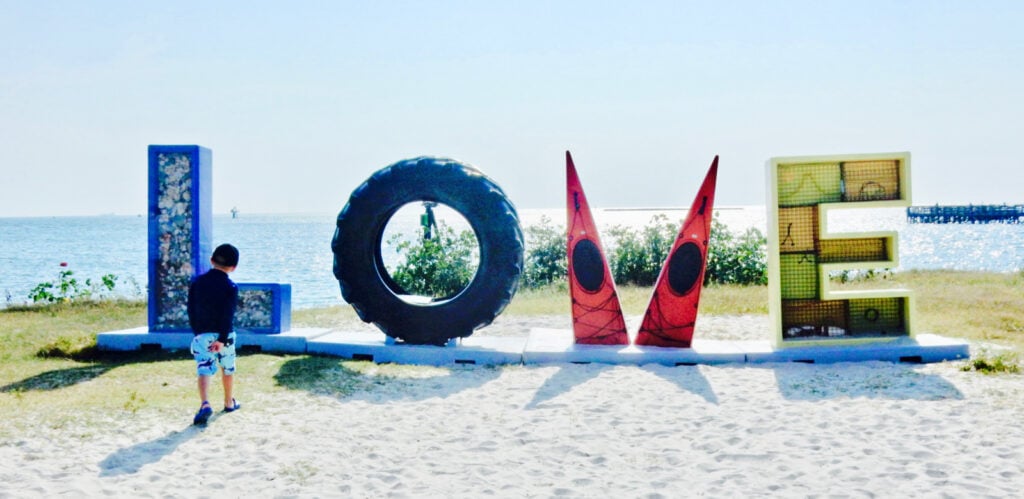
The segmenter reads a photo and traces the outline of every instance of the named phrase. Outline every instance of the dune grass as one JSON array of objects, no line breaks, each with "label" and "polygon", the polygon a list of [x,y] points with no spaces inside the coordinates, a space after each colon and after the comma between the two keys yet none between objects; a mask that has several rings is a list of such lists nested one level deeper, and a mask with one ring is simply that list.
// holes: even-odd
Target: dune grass
[{"label": "dune grass", "polygon": [[[712,315],[762,314],[767,314],[767,301],[768,297],[767,286],[713,285],[702,290],[700,307],[702,313]],[[520,290],[505,312],[514,315],[545,315],[568,314],[570,305],[568,292],[565,285],[552,285],[538,289]],[[617,288],[623,312],[627,315],[640,315],[644,313],[651,297],[652,291],[651,287],[621,286]]]},{"label": "dune grass", "polygon": [[[13,437],[21,425],[44,424],[54,428],[85,421],[85,428],[118,414],[130,416],[141,410],[164,412],[187,421],[196,405],[194,364],[188,352],[100,352],[95,349],[95,335],[100,332],[143,326],[146,322],[146,304],[139,302],[112,301],[93,303],[77,303],[0,309],[0,419],[22,422],[0,426],[0,437]],[[915,291],[915,330],[988,343],[1010,349],[977,356],[963,367],[984,372],[1014,372],[1024,348],[1024,274],[945,272],[906,272],[887,277],[884,282],[855,282],[850,287],[902,286]],[[244,353],[238,378],[240,397],[256,393],[270,396],[282,390],[300,390],[340,397],[376,385],[380,376],[391,378],[423,375],[407,366],[378,366],[371,363],[309,356]],[[702,291],[701,313],[710,315],[767,314],[767,287],[711,286]],[[514,315],[567,314],[569,305],[566,290],[555,286],[538,290],[521,290],[504,313]],[[293,326],[336,327],[359,320],[349,306],[293,311]],[[626,314],[642,314],[652,291],[648,288],[623,287],[619,292]],[[212,391],[215,405],[219,388]]]},{"label": "dune grass", "polygon": [[843,288],[854,289],[898,287],[911,290],[915,299],[914,304],[913,329],[918,332],[926,332],[984,342],[990,342],[1024,350],[1024,273],[995,273],[940,271],[908,271],[845,284]]}]

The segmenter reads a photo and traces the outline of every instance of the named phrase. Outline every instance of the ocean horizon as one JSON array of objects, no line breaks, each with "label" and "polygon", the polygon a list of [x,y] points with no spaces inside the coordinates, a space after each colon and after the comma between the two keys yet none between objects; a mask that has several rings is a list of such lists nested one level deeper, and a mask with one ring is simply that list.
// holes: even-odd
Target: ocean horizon
[{"label": "ocean horizon", "polygon": [[[70,269],[81,284],[88,278],[96,282],[106,273],[118,276],[117,290],[121,296],[144,298],[147,282],[147,217],[140,215],[95,215],[0,218],[0,292],[4,292],[3,306],[28,303],[29,292],[39,283],[56,280],[59,272]],[[231,242],[240,248],[242,255],[238,269],[231,277],[238,282],[271,282],[291,284],[293,308],[308,308],[344,304],[333,271],[333,254],[330,247],[337,213],[240,214],[237,218],[225,213],[213,215],[213,243]],[[828,221],[832,232],[897,231],[899,264],[894,270],[935,269],[1016,272],[1024,268],[1024,224],[909,224],[903,208],[845,210]],[[658,215],[678,223],[685,215],[686,207],[645,208],[594,208],[594,217],[606,246],[615,244],[604,235],[614,226],[643,227]],[[716,216],[731,232],[739,233],[753,227],[765,233],[766,217],[764,205],[715,207]],[[419,229],[419,206],[409,206],[399,211],[388,225],[384,241],[396,234],[416,234]],[[565,208],[519,209],[520,222],[524,229],[547,218],[549,225],[565,228]],[[440,209],[437,217],[458,230],[469,226],[455,211]],[[398,258],[384,247],[385,260]]]}]

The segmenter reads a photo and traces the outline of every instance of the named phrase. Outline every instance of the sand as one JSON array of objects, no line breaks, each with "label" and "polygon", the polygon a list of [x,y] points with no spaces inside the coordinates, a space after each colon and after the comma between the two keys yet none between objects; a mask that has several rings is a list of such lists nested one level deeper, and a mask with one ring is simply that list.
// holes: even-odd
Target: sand
[{"label": "sand", "polygon": [[[749,496],[922,497],[1021,497],[1024,492],[1024,376],[962,372],[959,363],[917,365],[865,362],[827,365],[781,364],[664,367],[656,366],[565,365],[443,368],[363,365],[367,371],[358,389],[349,395],[293,390],[280,394],[251,393],[240,387],[241,412],[216,415],[205,429],[189,426],[192,407],[173,414],[141,408],[136,414],[116,414],[103,426],[44,428],[0,440],[0,497],[104,496],[127,497],[482,497],[745,497]],[[758,328],[759,318],[706,318],[704,332]],[[553,324],[537,318],[496,325],[498,334]]]}]

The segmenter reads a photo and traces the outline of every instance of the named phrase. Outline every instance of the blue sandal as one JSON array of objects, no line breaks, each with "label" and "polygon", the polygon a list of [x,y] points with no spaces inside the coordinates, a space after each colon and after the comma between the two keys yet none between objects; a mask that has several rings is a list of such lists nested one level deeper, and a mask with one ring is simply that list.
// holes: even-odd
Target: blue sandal
[{"label": "blue sandal", "polygon": [[213,413],[212,409],[207,401],[203,401],[200,409],[197,413],[194,418],[193,425],[205,425]]},{"label": "blue sandal", "polygon": [[236,411],[240,409],[241,408],[241,404],[237,402],[238,401],[233,398],[232,397],[232,402],[233,406],[231,407],[226,407],[224,408],[224,412],[228,413]]}]

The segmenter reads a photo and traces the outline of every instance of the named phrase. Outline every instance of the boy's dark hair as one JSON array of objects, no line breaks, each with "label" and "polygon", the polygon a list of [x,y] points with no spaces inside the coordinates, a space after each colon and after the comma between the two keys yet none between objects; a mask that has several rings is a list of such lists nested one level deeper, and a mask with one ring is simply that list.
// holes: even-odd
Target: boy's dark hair
[{"label": "boy's dark hair", "polygon": [[212,256],[212,259],[215,264],[225,267],[233,267],[237,266],[239,259],[239,250],[230,244],[222,244],[215,249]]}]

